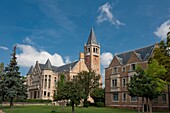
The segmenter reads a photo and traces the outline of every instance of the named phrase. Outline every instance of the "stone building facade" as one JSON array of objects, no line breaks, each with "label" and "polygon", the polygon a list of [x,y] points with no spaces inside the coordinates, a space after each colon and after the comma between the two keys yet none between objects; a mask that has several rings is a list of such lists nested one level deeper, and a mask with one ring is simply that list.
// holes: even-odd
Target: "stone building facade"
[{"label": "stone building facade", "polygon": [[[52,101],[54,92],[56,89],[56,84],[59,79],[60,75],[63,74],[65,75],[66,80],[70,80],[74,78],[79,72],[84,71],[94,70],[97,73],[95,74],[100,74],[100,45],[97,43],[93,28],[92,28],[87,42],[84,47],[84,52],[79,54],[79,60],[65,65],[59,67],[51,65],[51,63],[49,59],[47,60],[45,64],[41,64],[37,61],[34,67],[32,65],[27,74],[28,95],[28,98],[31,99],[51,99]],[[102,79],[98,82],[101,83],[102,83]]]},{"label": "stone building facade", "polygon": [[[130,51],[123,53],[115,55],[109,66],[105,70],[105,105],[107,106],[114,107],[129,108],[136,109],[138,104],[137,99],[137,97],[132,97],[128,95],[127,87],[127,83],[130,81],[130,77],[135,74],[135,69],[136,65],[138,65],[142,67],[144,69],[146,69],[148,65],[148,62],[149,58],[153,56],[153,52],[156,46],[158,45],[154,44],[156,45],[153,45]],[[158,109],[162,108],[163,109],[167,109],[168,107],[168,95],[166,90],[161,96],[153,100],[153,108]],[[139,101],[140,105],[142,104],[142,100],[140,97]]]}]

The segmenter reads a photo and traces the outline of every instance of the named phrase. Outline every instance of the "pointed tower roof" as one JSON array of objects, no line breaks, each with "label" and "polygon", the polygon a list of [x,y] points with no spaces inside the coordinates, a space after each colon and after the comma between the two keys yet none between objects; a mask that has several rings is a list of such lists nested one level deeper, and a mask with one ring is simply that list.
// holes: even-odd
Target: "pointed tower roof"
[{"label": "pointed tower roof", "polygon": [[52,70],[52,66],[50,60],[48,59],[45,64],[44,67],[44,69],[47,69]]},{"label": "pointed tower roof", "polygon": [[97,44],[96,38],[95,35],[93,28],[92,28],[87,42],[87,45],[92,44]]},{"label": "pointed tower roof", "polygon": [[31,66],[27,74],[27,75],[31,75],[33,71],[33,66]]}]

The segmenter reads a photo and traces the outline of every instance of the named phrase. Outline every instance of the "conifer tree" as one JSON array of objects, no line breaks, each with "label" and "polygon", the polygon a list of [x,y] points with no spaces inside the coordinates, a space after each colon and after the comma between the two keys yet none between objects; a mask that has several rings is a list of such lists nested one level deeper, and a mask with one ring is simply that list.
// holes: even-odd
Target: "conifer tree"
[{"label": "conifer tree", "polygon": [[20,98],[18,99],[26,98],[27,96],[27,88],[25,84],[25,80],[24,77],[21,76],[19,70],[19,66],[17,66],[17,63],[16,58],[17,60],[16,53],[16,45],[15,45],[13,50],[13,54],[12,52],[11,57],[10,64],[5,67],[5,72],[3,76],[3,80],[4,92],[5,96],[4,94],[5,99],[9,100],[10,102],[10,106],[11,106],[15,105],[13,104],[14,100],[15,99]]}]

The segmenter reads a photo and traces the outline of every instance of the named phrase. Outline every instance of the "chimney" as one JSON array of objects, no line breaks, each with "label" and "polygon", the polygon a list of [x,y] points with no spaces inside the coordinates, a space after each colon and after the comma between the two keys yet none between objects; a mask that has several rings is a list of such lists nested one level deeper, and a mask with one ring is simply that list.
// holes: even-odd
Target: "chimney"
[{"label": "chimney", "polygon": [[84,60],[84,53],[80,52],[79,54],[79,58],[80,60]]}]

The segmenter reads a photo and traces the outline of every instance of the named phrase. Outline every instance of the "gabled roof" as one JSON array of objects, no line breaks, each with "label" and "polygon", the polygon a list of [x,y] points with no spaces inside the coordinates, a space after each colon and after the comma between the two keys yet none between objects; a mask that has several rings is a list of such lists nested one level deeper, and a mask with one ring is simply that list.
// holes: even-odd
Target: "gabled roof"
[{"label": "gabled roof", "polygon": [[44,67],[44,69],[51,70],[52,70],[52,66],[50,60],[48,59],[45,64]]},{"label": "gabled roof", "polygon": [[[51,67],[49,67],[50,65],[49,65],[49,62],[46,62],[46,64],[41,64],[39,63],[39,66],[41,70],[46,70],[47,69],[48,70],[49,68],[51,68],[51,70],[53,70],[54,72],[63,72],[63,71],[68,71],[71,69],[77,64],[78,61],[73,62],[65,65],[62,65],[63,66],[57,67],[57,66],[53,66],[51,65]],[[48,60],[47,60],[48,61]],[[51,63],[50,64],[51,64]],[[48,65],[47,64],[48,64]],[[48,67],[48,68],[47,68]]]},{"label": "gabled roof", "polygon": [[27,74],[27,75],[31,75],[33,71],[33,66],[31,66]]},{"label": "gabled roof", "polygon": [[87,42],[87,45],[92,44],[97,44],[96,38],[95,35],[93,28],[92,28]]},{"label": "gabled roof", "polygon": [[132,52],[133,54],[134,52],[141,61],[145,61],[149,59],[152,54],[153,50],[155,46],[156,45],[153,45],[149,46],[141,48],[131,51],[130,51],[123,53],[115,55],[116,56],[122,59],[118,61],[121,61],[123,65],[127,64],[128,61],[131,56]]}]

